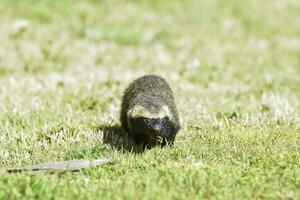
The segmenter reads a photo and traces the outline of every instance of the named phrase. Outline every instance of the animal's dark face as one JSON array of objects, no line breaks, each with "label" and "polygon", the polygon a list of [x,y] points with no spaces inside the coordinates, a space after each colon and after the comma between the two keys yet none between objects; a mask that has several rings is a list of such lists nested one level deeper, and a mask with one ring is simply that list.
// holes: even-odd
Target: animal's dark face
[{"label": "animal's dark face", "polygon": [[166,105],[161,105],[158,103],[145,101],[144,103],[148,103],[143,106],[141,105],[134,106],[133,108],[128,111],[127,116],[129,132],[130,135],[137,144],[142,144],[151,147],[159,144],[163,146],[166,144],[172,144],[175,138],[175,136],[178,130],[175,126],[174,122],[172,121],[172,117],[171,113],[169,109]]},{"label": "animal's dark face", "polygon": [[162,136],[162,131],[163,133],[164,124],[169,120],[166,118],[161,118],[153,119],[147,118],[140,117],[133,119],[131,123],[132,125],[133,126],[139,129],[144,131],[146,133],[153,136]]},{"label": "animal's dark face", "polygon": [[169,142],[172,143],[176,133],[175,132],[174,126],[173,124],[168,117],[160,118],[150,118],[138,117],[136,118],[132,118],[129,123],[130,123],[130,128],[135,140],[137,143],[141,143],[152,146],[155,145],[160,144],[164,145]]}]

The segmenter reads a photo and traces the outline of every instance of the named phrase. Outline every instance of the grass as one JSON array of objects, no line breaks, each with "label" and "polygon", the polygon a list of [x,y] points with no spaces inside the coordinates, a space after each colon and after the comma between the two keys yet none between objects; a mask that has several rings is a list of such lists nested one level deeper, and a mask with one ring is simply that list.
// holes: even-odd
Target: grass
[{"label": "grass", "polygon": [[[2,169],[52,161],[75,159],[115,158],[116,164],[87,169],[74,173],[20,173],[10,174],[0,170],[0,199],[238,199],[300,199],[300,41],[300,2],[295,0],[279,1],[235,1],[190,1],[145,0],[125,1],[99,1],[1,0],[0,7],[0,167]],[[137,154],[116,149],[103,142],[103,132],[99,127],[119,125],[120,98],[125,87],[138,76],[151,73],[163,75],[173,88],[180,116],[182,127],[173,148],[156,148]],[[24,18],[29,24],[25,31],[13,30],[14,24]]]}]

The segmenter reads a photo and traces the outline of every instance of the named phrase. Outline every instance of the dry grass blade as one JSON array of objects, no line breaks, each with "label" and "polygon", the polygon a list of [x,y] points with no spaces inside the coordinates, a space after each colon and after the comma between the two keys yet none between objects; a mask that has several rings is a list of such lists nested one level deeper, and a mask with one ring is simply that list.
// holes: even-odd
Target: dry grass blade
[{"label": "dry grass blade", "polygon": [[114,160],[110,159],[98,159],[94,160],[77,160],[63,161],[51,163],[40,164],[29,166],[22,168],[9,169],[6,171],[10,172],[14,172],[31,171],[74,171],[89,167],[101,165],[106,164],[110,164],[114,162]]}]

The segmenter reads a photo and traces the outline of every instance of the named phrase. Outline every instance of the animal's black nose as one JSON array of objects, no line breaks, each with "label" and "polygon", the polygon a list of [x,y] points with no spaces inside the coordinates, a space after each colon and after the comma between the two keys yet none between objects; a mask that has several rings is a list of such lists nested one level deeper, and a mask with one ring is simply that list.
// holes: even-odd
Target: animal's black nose
[{"label": "animal's black nose", "polygon": [[156,132],[160,132],[161,128],[161,125],[159,124],[154,124],[152,127],[152,129]]}]

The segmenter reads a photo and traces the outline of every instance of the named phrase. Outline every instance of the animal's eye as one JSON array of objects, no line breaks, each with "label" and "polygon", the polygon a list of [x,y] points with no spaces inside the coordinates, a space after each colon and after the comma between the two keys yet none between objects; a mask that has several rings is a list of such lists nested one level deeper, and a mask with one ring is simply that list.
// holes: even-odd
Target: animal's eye
[{"label": "animal's eye", "polygon": [[150,119],[148,118],[144,118],[144,122],[147,123],[151,122],[150,121]]}]

